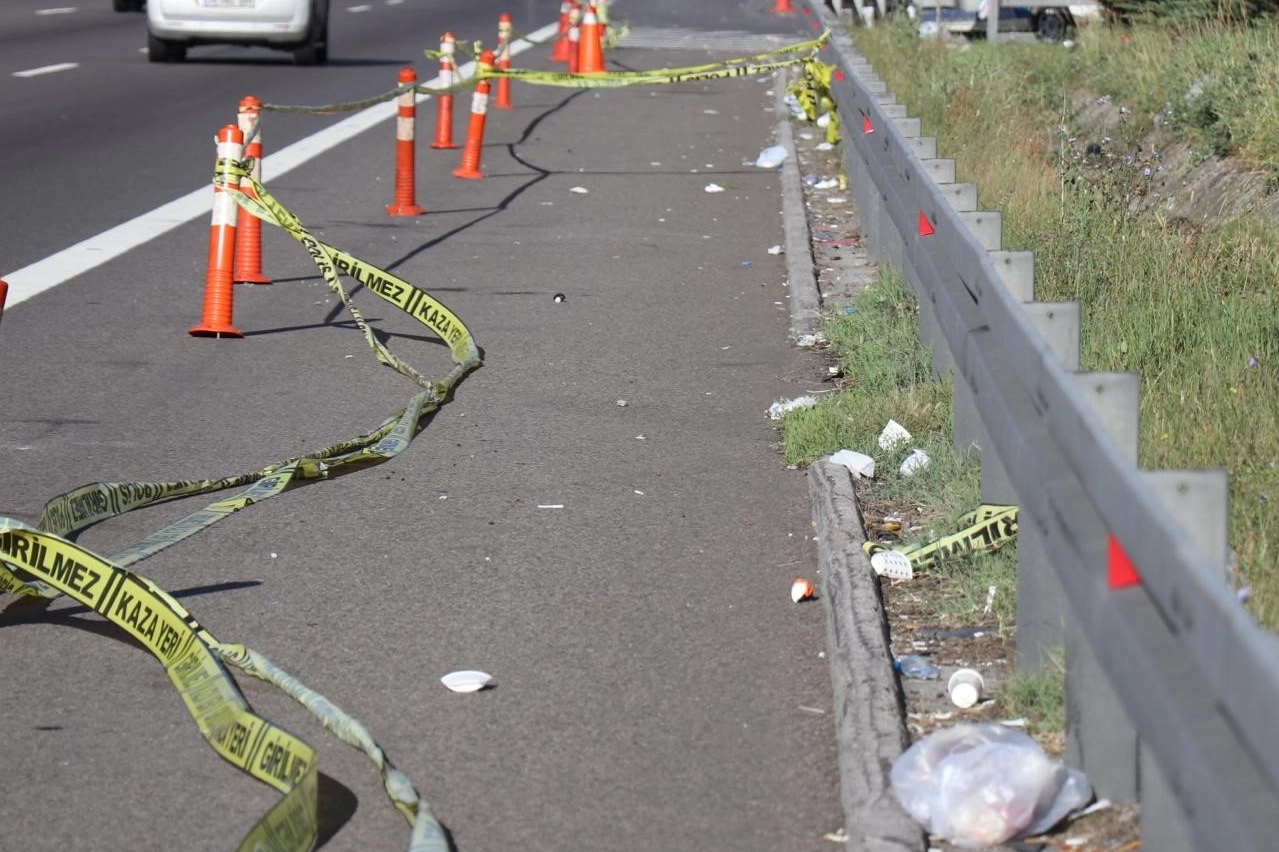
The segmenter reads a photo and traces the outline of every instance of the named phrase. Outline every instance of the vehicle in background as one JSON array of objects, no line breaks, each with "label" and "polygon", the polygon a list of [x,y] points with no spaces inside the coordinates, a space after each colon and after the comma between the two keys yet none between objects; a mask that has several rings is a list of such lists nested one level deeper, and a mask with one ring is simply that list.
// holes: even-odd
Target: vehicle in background
[{"label": "vehicle in background", "polygon": [[[999,33],[1032,33],[1039,39],[1050,42],[1063,42],[1080,21],[1091,17],[1092,4],[1064,4],[1060,6],[1025,6],[1000,4],[999,9]],[[962,2],[957,7],[912,7],[920,22],[919,29],[921,36],[929,37],[940,34],[974,37],[984,36],[987,30],[988,0],[977,3]],[[1076,17],[1076,6],[1081,15]]]},{"label": "vehicle in background", "polygon": [[[327,62],[330,0],[147,0],[148,55],[151,62],[178,62],[185,59],[188,46],[209,44],[228,44],[266,47],[292,52],[294,62],[300,65],[322,64]],[[136,0],[115,0],[118,5]]]}]

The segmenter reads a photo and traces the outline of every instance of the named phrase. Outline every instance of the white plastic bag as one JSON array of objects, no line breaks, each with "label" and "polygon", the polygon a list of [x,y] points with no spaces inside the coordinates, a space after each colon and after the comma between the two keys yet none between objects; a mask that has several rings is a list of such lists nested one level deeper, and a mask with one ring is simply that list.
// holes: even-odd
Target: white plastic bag
[{"label": "white plastic bag", "polygon": [[1091,789],[1083,773],[1048,757],[1034,740],[1023,732],[992,723],[971,723],[937,731],[912,745],[894,764],[891,773],[892,788],[905,809],[931,833],[962,847],[980,847],[1000,844],[1012,838],[1041,833],[1091,800]]}]

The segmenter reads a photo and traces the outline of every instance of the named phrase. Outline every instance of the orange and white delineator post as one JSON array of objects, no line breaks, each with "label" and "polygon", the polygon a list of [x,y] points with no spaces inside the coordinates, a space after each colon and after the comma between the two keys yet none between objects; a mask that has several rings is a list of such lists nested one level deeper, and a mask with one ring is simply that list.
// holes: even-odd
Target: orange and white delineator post
[{"label": "orange and white delineator post", "polygon": [[[435,140],[429,146],[436,149],[450,149],[458,147],[453,141],[453,110],[454,100],[453,93],[449,93],[437,95],[437,111]],[[454,57],[455,53],[455,36],[450,32],[445,32],[441,38],[439,79],[441,87],[446,89],[452,87],[456,81]]]},{"label": "orange and white delineator post", "polygon": [[549,61],[567,63],[569,59],[569,35],[571,3],[567,0],[562,0],[560,8],[560,16],[557,33],[557,38]]},{"label": "orange and white delineator post", "polygon": [[243,134],[237,125],[228,124],[222,127],[217,136],[217,150],[215,166],[215,182],[202,322],[188,331],[192,336],[227,337],[244,337],[233,325],[233,269],[238,206],[222,185],[234,181],[233,167],[242,159]]},{"label": "orange and white delineator post", "polygon": [[596,9],[593,3],[587,6],[580,30],[579,55],[576,73],[585,74],[605,73],[602,41],[603,35]]},{"label": "orange and white delineator post", "polygon": [[578,73],[579,67],[581,31],[581,4],[576,0],[571,0],[570,9],[570,17],[568,59],[568,73],[573,74]]},{"label": "orange and white delineator post", "polygon": [[[262,272],[261,254],[262,238],[262,223],[256,216],[244,208],[237,206],[238,212],[233,277],[233,283],[271,284],[272,280]],[[253,162],[250,171],[252,178],[261,183],[261,161],[262,155],[261,132],[261,101],[250,94],[240,101],[238,116],[238,125],[246,141],[243,153],[245,159],[252,158]],[[241,182],[241,190],[251,197],[255,197],[251,184],[246,177]],[[257,128],[255,135],[250,136],[256,122]]]},{"label": "orange and white delineator post", "polygon": [[[480,179],[484,177],[480,169],[481,155],[488,102],[491,86],[491,78],[483,77],[477,82],[472,98],[472,106],[467,138],[464,147],[460,166],[452,172],[457,177],[469,179]],[[477,72],[493,69],[495,60],[493,50],[484,50],[479,58]]]},{"label": "orange and white delineator post", "polygon": [[[511,67],[510,52],[510,44],[513,34],[513,23],[509,13],[502,13],[499,18],[497,47],[496,52],[496,67],[501,70],[507,70]],[[508,77],[499,77],[496,83],[496,94],[494,106],[504,109],[511,109],[513,106],[510,95],[511,81]]]},{"label": "orange and white delineator post", "polygon": [[396,165],[393,203],[387,206],[386,211],[391,216],[419,216],[425,211],[415,203],[415,127],[416,105],[416,73],[412,67],[405,66],[398,74],[400,87],[408,87],[397,97],[396,144]]},{"label": "orange and white delineator post", "polygon": [[795,13],[796,11],[792,6],[790,0],[776,0],[773,10],[774,13],[787,14]]}]

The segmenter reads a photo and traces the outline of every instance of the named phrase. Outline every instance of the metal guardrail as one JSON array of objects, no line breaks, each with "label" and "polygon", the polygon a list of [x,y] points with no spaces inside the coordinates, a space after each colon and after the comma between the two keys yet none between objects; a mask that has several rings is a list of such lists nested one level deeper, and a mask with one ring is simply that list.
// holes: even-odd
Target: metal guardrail
[{"label": "metal guardrail", "polygon": [[[976,444],[983,451],[983,499],[1020,505],[1018,647],[1019,667],[1036,666],[1053,647],[1066,648],[1069,761],[1083,769],[1100,797],[1141,800],[1143,847],[1160,850],[1272,850],[1279,835],[1279,738],[1270,730],[1279,704],[1279,640],[1257,625],[1222,579],[1227,559],[1225,474],[1218,471],[1141,471],[1137,466],[1138,380],[1134,375],[1078,372],[1078,305],[1033,302],[1033,255],[1002,250],[1000,214],[976,209],[976,187],[954,183],[954,160],[937,159],[935,139],[921,136],[918,118],[910,118],[850,41],[844,24],[819,0],[804,0],[833,30],[834,94],[843,130],[844,153],[870,253],[902,270],[921,305],[921,333],[933,352],[935,368],[956,378],[956,447]],[[1115,579],[1130,563],[1140,581],[1126,586]]]}]

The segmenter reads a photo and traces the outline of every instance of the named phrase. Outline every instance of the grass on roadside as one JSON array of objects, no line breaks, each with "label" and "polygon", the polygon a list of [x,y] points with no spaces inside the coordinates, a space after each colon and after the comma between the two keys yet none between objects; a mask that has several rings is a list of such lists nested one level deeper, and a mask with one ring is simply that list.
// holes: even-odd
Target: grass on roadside
[{"label": "grass on roadside", "polygon": [[1050,656],[1050,664],[1042,672],[1033,674],[1017,673],[1004,680],[999,687],[1001,712],[1008,714],[1009,718],[1021,717],[1028,721],[1027,729],[1032,735],[1045,736],[1066,730],[1064,653],[1059,652]]},{"label": "grass on roadside", "polygon": [[[903,287],[900,273],[886,268],[877,283],[826,317],[823,330],[838,361],[845,386],[841,391],[823,396],[816,406],[789,411],[781,421],[785,461],[800,466],[842,449],[856,450],[877,460],[875,478],[856,482],[868,523],[887,513],[901,516],[900,539],[906,543],[925,543],[958,531],[956,520],[979,504],[980,466],[953,450],[952,385],[932,378],[929,354],[919,341],[917,302]],[[1010,625],[1015,617],[1015,547],[1007,547],[994,554],[976,554],[948,559],[927,573],[939,585],[918,615],[937,625],[956,626],[987,620]],[[889,420],[895,420],[912,434],[912,441],[891,450],[881,450],[877,439]],[[902,461],[916,448],[924,449],[931,461],[925,469],[907,477],[899,472]],[[1001,589],[989,614],[983,612],[991,585]]]},{"label": "grass on roadside", "polygon": [[[1152,181],[1163,167],[1149,140],[1174,138],[1204,158],[1230,153],[1241,167],[1261,169],[1279,187],[1279,21],[1260,20],[1245,28],[1208,18],[1176,29],[1158,25],[1090,26],[1080,30],[1074,51],[1054,45],[968,43],[958,49],[918,38],[910,24],[854,30],[857,44],[927,132],[938,136],[939,155],[956,158],[958,179],[978,183],[982,208],[1003,212],[1005,247],[1035,252],[1037,300],[1080,302],[1082,317],[1081,368],[1090,370],[1138,372],[1141,376],[1140,466],[1148,468],[1222,468],[1230,474],[1230,541],[1240,570],[1239,585],[1250,585],[1249,607],[1260,623],[1275,630],[1279,620],[1279,373],[1279,223],[1266,217],[1171,219],[1155,196]],[[1108,103],[1114,124],[1100,130],[1085,123],[1098,103]]]}]

